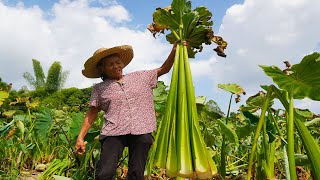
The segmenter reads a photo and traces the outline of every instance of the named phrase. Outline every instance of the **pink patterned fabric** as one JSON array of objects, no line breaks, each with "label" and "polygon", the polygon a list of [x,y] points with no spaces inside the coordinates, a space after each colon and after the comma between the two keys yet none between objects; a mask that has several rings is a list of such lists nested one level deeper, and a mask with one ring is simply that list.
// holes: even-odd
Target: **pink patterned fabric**
[{"label": "pink patterned fabric", "polygon": [[149,133],[156,130],[156,121],[153,98],[153,88],[155,88],[157,84],[157,69],[144,71],[139,71],[124,75],[120,81],[107,79],[103,82],[96,84],[93,88],[89,105],[96,107],[105,112],[104,119],[104,125],[102,126],[101,135],[114,136],[129,134],[133,134],[135,135]]}]

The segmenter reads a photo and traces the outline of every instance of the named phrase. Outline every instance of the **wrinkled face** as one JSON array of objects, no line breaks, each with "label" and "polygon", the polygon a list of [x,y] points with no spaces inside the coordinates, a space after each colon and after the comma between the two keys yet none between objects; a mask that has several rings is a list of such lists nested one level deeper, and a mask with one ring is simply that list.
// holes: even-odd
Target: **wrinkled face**
[{"label": "wrinkled face", "polygon": [[106,57],[100,60],[102,61],[101,72],[105,73],[109,79],[116,79],[118,80],[122,78],[122,70],[124,67],[124,65],[119,57],[120,56],[114,55],[112,56]]}]

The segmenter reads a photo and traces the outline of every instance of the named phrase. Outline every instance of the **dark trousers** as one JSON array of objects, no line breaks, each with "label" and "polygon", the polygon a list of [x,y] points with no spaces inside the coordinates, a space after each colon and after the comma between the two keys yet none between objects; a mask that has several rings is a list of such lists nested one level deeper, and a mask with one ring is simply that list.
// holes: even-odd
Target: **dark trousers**
[{"label": "dark trousers", "polygon": [[144,171],[146,163],[149,150],[153,142],[153,138],[151,134],[134,135],[128,134],[129,135],[113,136],[101,136],[100,139],[101,146],[101,150],[100,161],[99,159],[95,180],[114,180],[116,175],[116,171],[119,159],[121,158],[123,150],[127,145],[129,152],[128,173],[126,179],[129,180],[144,180]]}]

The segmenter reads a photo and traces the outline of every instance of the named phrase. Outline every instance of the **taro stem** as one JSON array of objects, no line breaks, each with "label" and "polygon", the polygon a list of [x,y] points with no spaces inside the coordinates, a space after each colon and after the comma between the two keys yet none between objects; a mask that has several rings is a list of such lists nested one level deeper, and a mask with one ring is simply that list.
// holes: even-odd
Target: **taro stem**
[{"label": "taro stem", "polygon": [[249,165],[248,169],[247,180],[250,180],[252,168],[255,151],[257,147],[257,142],[262,128],[264,123],[265,123],[265,115],[268,108],[269,103],[272,99],[272,89],[271,85],[268,89],[266,96],[266,98],[262,107],[262,109],[261,116],[260,116],[256,131],[254,137],[253,146],[252,144],[252,149],[249,160]]}]

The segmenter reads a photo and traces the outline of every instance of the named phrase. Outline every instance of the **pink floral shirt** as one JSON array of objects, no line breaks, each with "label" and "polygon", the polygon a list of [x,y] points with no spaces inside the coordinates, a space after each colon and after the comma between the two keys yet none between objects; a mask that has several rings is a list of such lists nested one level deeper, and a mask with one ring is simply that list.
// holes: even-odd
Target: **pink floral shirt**
[{"label": "pink floral shirt", "polygon": [[129,134],[133,134],[135,135],[153,132],[156,128],[156,121],[153,98],[153,88],[155,88],[157,84],[157,69],[153,69],[155,70],[139,71],[124,75],[120,81],[108,79],[100,83],[96,84],[93,88],[89,105],[97,108],[105,112],[104,119],[104,125],[102,126],[101,135],[114,136]]}]

